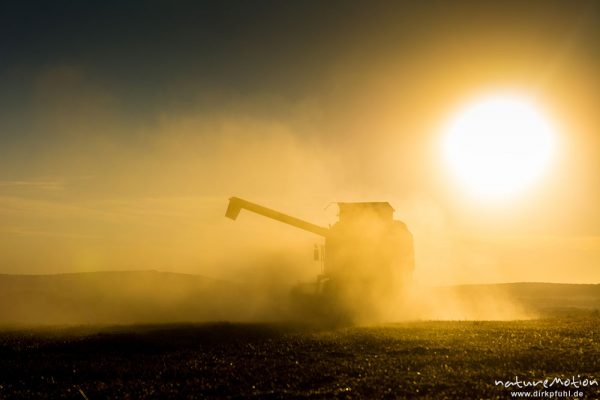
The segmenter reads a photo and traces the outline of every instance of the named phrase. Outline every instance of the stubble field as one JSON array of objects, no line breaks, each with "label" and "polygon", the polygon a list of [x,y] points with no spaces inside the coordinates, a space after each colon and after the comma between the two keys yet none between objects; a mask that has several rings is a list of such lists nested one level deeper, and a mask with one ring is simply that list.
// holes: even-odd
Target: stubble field
[{"label": "stubble field", "polygon": [[[600,379],[600,318],[592,314],[585,317],[567,317],[525,321],[497,322],[411,322],[389,325],[330,329],[288,324],[232,324],[228,323],[28,329],[4,329],[0,334],[0,399],[57,398],[91,399],[118,398],[378,398],[471,399],[480,398],[507,399],[518,388],[495,385],[495,381],[536,381],[555,378]],[[553,385],[548,391],[563,390],[582,391],[586,399],[600,398],[600,389],[596,384],[583,387]]]}]

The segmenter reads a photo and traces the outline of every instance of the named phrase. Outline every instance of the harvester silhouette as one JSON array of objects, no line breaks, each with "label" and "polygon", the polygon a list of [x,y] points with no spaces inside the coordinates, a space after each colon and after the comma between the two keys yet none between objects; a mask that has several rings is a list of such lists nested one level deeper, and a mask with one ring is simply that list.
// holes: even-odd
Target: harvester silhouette
[{"label": "harvester silhouette", "polygon": [[356,321],[373,321],[384,317],[391,307],[398,305],[395,300],[401,299],[411,281],[414,267],[414,253],[412,236],[404,223],[393,219],[394,210],[388,202],[356,202],[352,203],[338,202],[339,210],[339,221],[330,227],[323,227],[237,197],[231,197],[226,212],[226,217],[236,220],[242,208],[313,233],[325,238],[325,246],[315,246],[315,259],[322,261],[322,273],[313,284],[298,285],[292,292],[294,303],[305,317],[333,320]]}]

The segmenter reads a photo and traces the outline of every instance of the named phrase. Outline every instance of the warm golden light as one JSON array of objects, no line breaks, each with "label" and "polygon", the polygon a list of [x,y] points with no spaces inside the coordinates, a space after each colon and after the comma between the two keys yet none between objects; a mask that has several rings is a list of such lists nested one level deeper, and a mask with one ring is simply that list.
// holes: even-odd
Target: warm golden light
[{"label": "warm golden light", "polygon": [[476,196],[491,199],[503,198],[524,189],[543,173],[551,158],[556,140],[554,130],[546,117],[527,99],[514,96],[495,96],[478,100],[459,111],[446,127],[443,148],[445,160],[453,174],[465,189]]}]

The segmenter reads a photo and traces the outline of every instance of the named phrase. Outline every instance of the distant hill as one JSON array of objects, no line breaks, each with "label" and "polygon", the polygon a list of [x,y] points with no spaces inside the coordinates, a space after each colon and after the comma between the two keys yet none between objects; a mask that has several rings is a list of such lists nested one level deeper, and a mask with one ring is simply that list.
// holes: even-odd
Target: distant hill
[{"label": "distant hill", "polygon": [[600,284],[574,284],[524,282],[526,283],[482,284],[449,286],[436,288],[435,292],[442,298],[450,298],[459,299],[464,302],[471,302],[475,303],[481,300],[498,299],[509,300],[513,305],[534,315],[541,316],[552,316],[566,314],[573,315],[587,312],[600,310]]},{"label": "distant hill", "polygon": [[34,324],[141,323],[243,319],[252,317],[251,305],[246,301],[244,288],[232,283],[208,278],[202,276],[152,271],[133,271],[129,272],[102,272],[47,275],[0,275],[0,324]]},{"label": "distant hill", "polygon": [[[259,288],[253,288],[229,282],[196,275],[149,271],[132,271],[128,272],[104,272],[43,275],[0,275],[0,325],[95,324],[114,324],[180,322],[271,320],[286,317],[287,288],[282,288],[279,298]],[[486,285],[464,285],[426,289],[424,298],[437,298],[429,305],[431,309],[443,311],[425,318],[452,318],[443,307],[450,304],[461,312],[455,315],[460,319],[462,315],[485,318],[490,307],[495,307],[500,311],[493,315],[512,317],[504,312],[509,304],[531,312],[537,316],[553,315],[600,309],[600,285],[540,283],[510,283]],[[503,299],[503,302],[493,302],[489,299]]]}]

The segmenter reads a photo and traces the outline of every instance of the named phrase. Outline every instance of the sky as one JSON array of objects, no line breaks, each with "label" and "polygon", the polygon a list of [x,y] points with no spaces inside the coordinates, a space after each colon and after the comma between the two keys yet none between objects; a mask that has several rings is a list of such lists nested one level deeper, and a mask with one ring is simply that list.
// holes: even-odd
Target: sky
[{"label": "sky", "polygon": [[[282,273],[298,279],[315,275],[319,268],[312,260],[312,247],[320,238],[246,213],[235,222],[223,218],[229,196],[240,196],[325,226],[336,221],[336,201],[389,201],[416,238],[416,281],[437,284],[528,281],[600,283],[600,100],[600,4],[596,1],[417,2],[279,1],[123,1],[81,2],[62,0],[50,2],[1,2],[0,7],[0,273],[21,274],[151,269],[207,275],[227,279],[250,279],[258,264]],[[449,176],[439,151],[445,124],[464,104],[479,96],[507,91],[532,98],[557,129],[558,151],[544,175],[521,193],[503,201],[485,202],[470,198]]]}]

